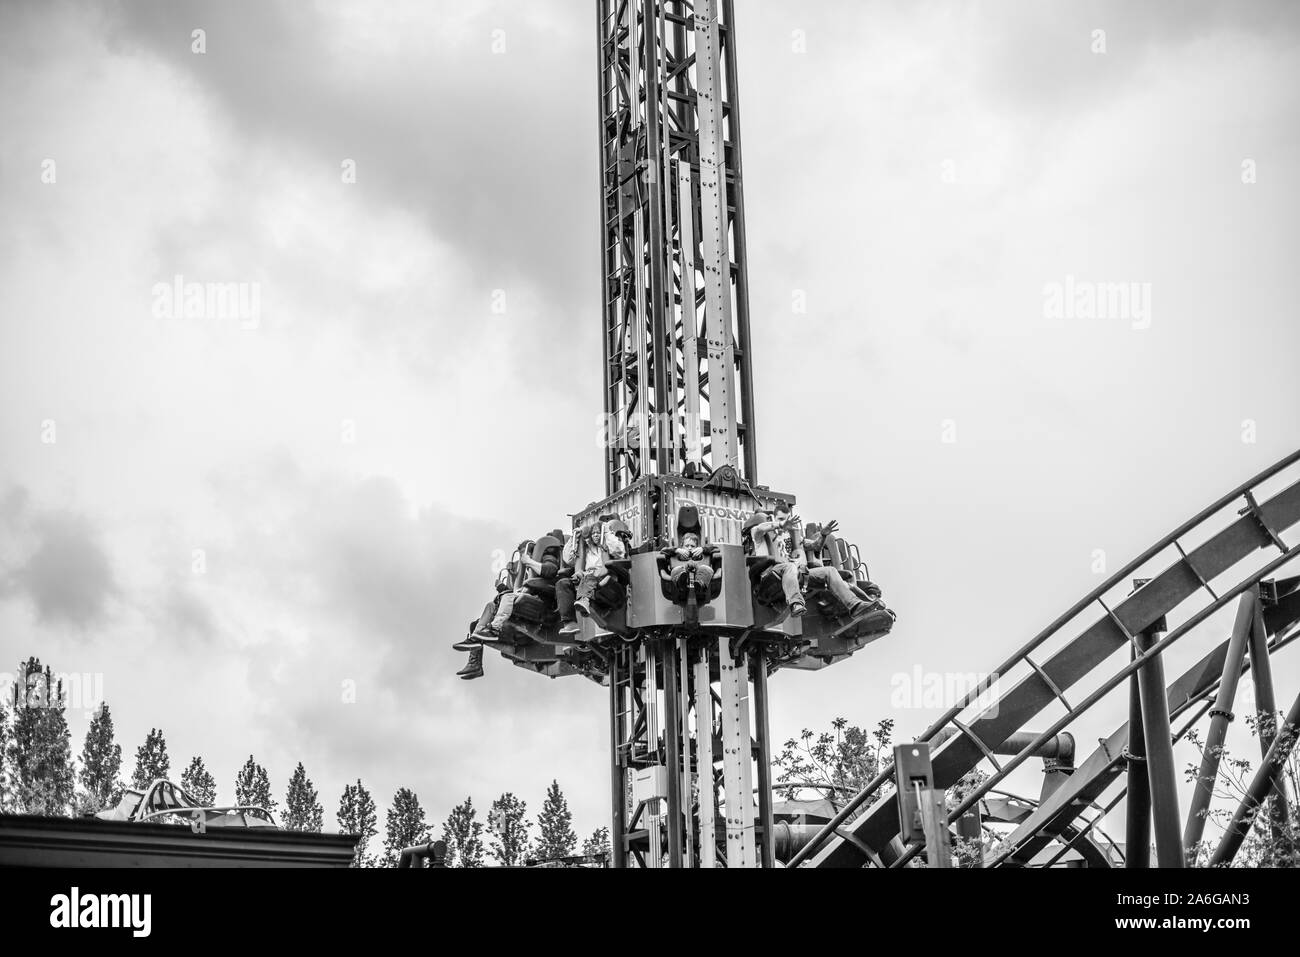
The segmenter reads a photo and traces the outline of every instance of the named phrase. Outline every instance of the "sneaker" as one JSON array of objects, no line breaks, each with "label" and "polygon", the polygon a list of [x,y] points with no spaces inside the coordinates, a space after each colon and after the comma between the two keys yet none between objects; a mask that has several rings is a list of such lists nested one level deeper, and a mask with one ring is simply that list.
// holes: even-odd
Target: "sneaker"
[{"label": "sneaker", "polygon": [[849,616],[853,621],[858,621],[870,614],[875,604],[864,601],[859,601],[852,606],[849,611]]},{"label": "sneaker", "polygon": [[477,629],[472,633],[471,637],[476,639],[490,641],[498,640],[501,636],[498,630],[490,625],[482,628]]},{"label": "sneaker", "polygon": [[888,610],[870,609],[862,619],[859,625],[859,634],[871,634],[890,631],[895,621],[894,616]]},{"label": "sneaker", "polygon": [[580,599],[575,601],[574,608],[576,612],[584,617],[588,617],[591,615],[591,611],[589,603],[587,599]]},{"label": "sneaker", "polygon": [[806,612],[806,606],[804,602],[800,601],[798,602],[793,602],[789,604],[789,610],[791,617],[802,617]]},{"label": "sneaker", "polygon": [[559,630],[560,637],[570,637],[579,634],[581,629],[578,622],[575,620],[573,621],[564,622]]},{"label": "sneaker", "polygon": [[467,637],[451,645],[455,651],[466,652],[472,651],[481,644],[479,641],[471,637]]}]

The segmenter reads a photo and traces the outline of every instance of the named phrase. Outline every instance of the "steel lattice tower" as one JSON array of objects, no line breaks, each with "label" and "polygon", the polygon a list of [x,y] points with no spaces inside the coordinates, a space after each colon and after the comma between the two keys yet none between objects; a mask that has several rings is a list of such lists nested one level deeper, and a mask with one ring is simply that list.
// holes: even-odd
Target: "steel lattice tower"
[{"label": "steel lattice tower", "polygon": [[598,65],[605,411],[607,427],[606,494],[613,494],[644,475],[689,472],[690,463],[708,472],[730,465],[751,483],[757,482],[740,135],[731,0],[598,0]]}]

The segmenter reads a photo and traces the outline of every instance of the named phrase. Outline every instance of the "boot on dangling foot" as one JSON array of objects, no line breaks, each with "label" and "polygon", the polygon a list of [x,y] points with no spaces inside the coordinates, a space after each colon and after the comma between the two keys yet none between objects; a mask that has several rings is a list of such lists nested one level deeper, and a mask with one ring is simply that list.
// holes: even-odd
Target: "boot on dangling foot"
[{"label": "boot on dangling foot", "polygon": [[470,652],[468,660],[465,666],[456,674],[464,680],[470,680],[484,676],[483,661],[483,648],[480,644]]}]

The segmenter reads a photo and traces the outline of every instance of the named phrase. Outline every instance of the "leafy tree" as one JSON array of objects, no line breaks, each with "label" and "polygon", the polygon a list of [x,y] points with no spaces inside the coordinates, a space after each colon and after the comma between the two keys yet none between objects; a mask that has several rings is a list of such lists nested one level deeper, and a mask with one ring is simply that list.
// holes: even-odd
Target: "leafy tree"
[{"label": "leafy tree", "polygon": [[137,749],[136,763],[132,778],[132,788],[138,790],[146,789],[155,779],[169,779],[170,771],[170,761],[164,736],[160,729],[151,729],[144,744]]},{"label": "leafy tree", "polygon": [[385,866],[395,867],[398,861],[399,852],[405,847],[429,842],[429,829],[426,823],[424,812],[415,793],[406,788],[399,788],[387,813],[387,829],[384,860]]},{"label": "leafy tree", "polygon": [[[981,862],[997,855],[1005,846],[1005,835],[991,829],[983,829],[978,838],[953,837],[951,846],[954,864],[959,867],[978,867]],[[990,775],[976,767],[964,775],[945,793],[945,806],[950,815],[973,793],[981,787]],[[922,857],[918,855],[913,861],[918,865]]]},{"label": "leafy tree", "polygon": [[81,803],[81,810],[86,813],[93,813],[115,804],[121,795],[122,787],[119,777],[122,761],[121,747],[114,740],[114,727],[110,709],[104,702],[96,711],[90,722],[86,735],[81,756],[80,782],[84,790],[84,799]]},{"label": "leafy tree", "polygon": [[819,733],[804,728],[799,738],[786,741],[781,753],[773,762],[776,778],[776,792],[788,800],[798,799],[806,791],[821,792],[837,811],[855,794],[866,786],[889,763],[892,744],[893,719],[884,719],[878,722],[874,731],[869,732],[848,722],[844,717],[836,717],[830,730]]},{"label": "leafy tree", "polygon": [[454,867],[473,868],[482,866],[484,849],[482,839],[483,823],[476,819],[476,813],[471,798],[467,797],[462,804],[453,809],[444,825],[442,836],[448,847],[448,866]]},{"label": "leafy tree", "polygon": [[6,755],[9,736],[8,725],[8,716],[4,701],[0,699],[0,813],[6,813],[10,808],[10,794],[9,781],[6,766],[7,762]]},{"label": "leafy tree", "polygon": [[39,660],[33,657],[20,667],[18,679],[14,686],[12,726],[6,745],[11,805],[22,813],[61,816],[67,814],[74,799],[75,780],[62,684],[55,681],[49,667],[42,669]]},{"label": "leafy tree", "polygon": [[277,806],[276,802],[272,799],[269,778],[265,769],[254,761],[251,754],[237,776],[235,784],[235,805],[260,807],[270,812],[274,812]]},{"label": "leafy tree", "polygon": [[529,834],[530,826],[526,819],[526,804],[510,792],[506,792],[493,802],[489,815],[488,831],[492,836],[490,852],[501,866],[515,866],[523,863],[529,851]]},{"label": "leafy tree", "polygon": [[367,867],[374,866],[374,856],[367,853],[368,841],[377,834],[377,812],[375,802],[359,778],[355,785],[346,785],[342,794],[337,815],[337,820],[341,833],[358,835],[353,865],[355,867]]},{"label": "leafy tree", "polygon": [[286,801],[286,810],[283,825],[288,830],[302,831],[320,833],[323,827],[323,808],[318,800],[318,795],[306,773],[303,765],[300,761],[290,779]]},{"label": "leafy tree", "polygon": [[539,837],[533,850],[535,856],[540,860],[551,860],[568,856],[573,854],[577,843],[577,836],[572,827],[572,815],[557,781],[553,780],[552,785],[548,788],[546,798],[538,819]]},{"label": "leafy tree", "polygon": [[183,789],[203,806],[212,807],[216,805],[216,783],[214,777],[208,772],[201,757],[195,756],[182,774],[181,783]]},{"label": "leafy tree", "polygon": [[608,826],[601,826],[595,830],[591,836],[585,840],[582,846],[582,854],[589,857],[596,857],[610,854],[611,848]]},{"label": "leafy tree", "polygon": [[[1300,868],[1300,745],[1293,745],[1287,757],[1276,765],[1282,792],[1292,795],[1285,819],[1275,807],[1275,797],[1266,796],[1263,804],[1251,804],[1245,819],[1246,834],[1230,866],[1236,868]],[[1214,784],[1213,797],[1218,801],[1206,813],[1207,833],[1213,824],[1219,833],[1198,843],[1192,856],[1195,866],[1207,866],[1222,834],[1227,831],[1237,807],[1247,797],[1250,784],[1256,772],[1252,759],[1234,756],[1226,747],[1220,747],[1218,775]],[[1288,729],[1278,714],[1247,714],[1246,721],[1252,736],[1259,737],[1262,722],[1268,722],[1268,730],[1283,736],[1294,737],[1298,732],[1293,728]],[[1199,772],[1200,754],[1197,760],[1186,767],[1186,780],[1195,780]],[[1189,731],[1187,737],[1204,755],[1206,744],[1195,731]]]}]

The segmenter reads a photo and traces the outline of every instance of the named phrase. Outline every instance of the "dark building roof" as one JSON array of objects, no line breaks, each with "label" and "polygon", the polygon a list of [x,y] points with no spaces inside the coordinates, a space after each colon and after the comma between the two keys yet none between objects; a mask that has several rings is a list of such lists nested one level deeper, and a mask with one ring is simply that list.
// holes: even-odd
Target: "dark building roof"
[{"label": "dark building roof", "polygon": [[196,834],[188,826],[27,815],[0,815],[0,866],[39,867],[347,867],[351,863],[356,838],[352,835],[302,833],[274,828],[216,828]]}]

